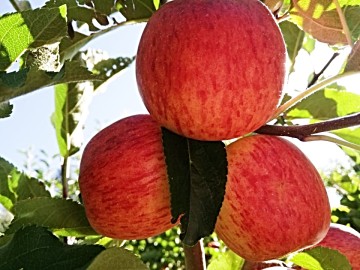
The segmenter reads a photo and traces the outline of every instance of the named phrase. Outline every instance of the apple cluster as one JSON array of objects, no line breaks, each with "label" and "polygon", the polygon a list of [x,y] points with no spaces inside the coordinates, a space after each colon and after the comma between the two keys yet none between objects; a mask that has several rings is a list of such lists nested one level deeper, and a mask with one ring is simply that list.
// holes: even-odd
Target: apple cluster
[{"label": "apple cluster", "polygon": [[259,0],[221,0],[174,0],[162,6],[149,20],[140,41],[136,63],[136,76],[141,97],[150,114],[131,116],[120,120],[107,127],[94,136],[85,148],[81,162],[79,181],[83,201],[90,224],[100,234],[118,239],[141,239],[159,234],[176,225],[171,223],[169,186],[161,133],[161,126],[185,137],[200,140],[213,141],[239,138],[227,146],[228,173],[225,196],[217,221],[215,231],[228,247],[247,260],[260,261],[278,258],[294,251],[315,245],[325,237],[330,225],[330,208],[324,185],[316,169],[302,152],[287,140],[273,136],[252,134],[255,130],[270,120],[280,101],[286,74],[285,65],[286,51],[282,35],[272,13]]}]

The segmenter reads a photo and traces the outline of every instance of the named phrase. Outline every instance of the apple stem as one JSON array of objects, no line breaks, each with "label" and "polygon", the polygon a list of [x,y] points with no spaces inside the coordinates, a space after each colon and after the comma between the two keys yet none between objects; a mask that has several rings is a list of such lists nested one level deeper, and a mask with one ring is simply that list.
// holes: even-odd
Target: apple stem
[{"label": "apple stem", "polygon": [[325,135],[313,135],[306,137],[302,140],[306,142],[309,141],[327,141],[335,143],[339,145],[351,148],[355,150],[360,151],[360,145],[355,144],[353,143],[329,136]]},{"label": "apple stem", "polygon": [[330,131],[360,125],[360,113],[356,113],[351,115],[342,117],[335,118],[330,120],[324,121],[317,123],[304,125],[284,126],[269,125],[265,125],[255,131],[255,133],[282,136],[286,136],[296,138],[302,141],[306,141],[315,140],[325,140],[335,142],[341,145],[347,146],[355,149],[359,149],[359,145],[354,144],[334,138],[330,139],[326,137],[314,137],[313,135],[318,133]]},{"label": "apple stem", "polygon": [[206,270],[205,257],[203,246],[203,242],[201,238],[194,246],[191,246],[183,245],[185,258],[185,265],[187,270]]},{"label": "apple stem", "polygon": [[293,106],[307,96],[323,88],[328,85],[346,77],[357,74],[360,74],[360,71],[350,71],[342,73],[341,73],[326,79],[310,87],[304,91],[302,92],[297,96],[291,99],[280,106],[275,112],[271,118],[271,119],[275,119],[281,114]]}]

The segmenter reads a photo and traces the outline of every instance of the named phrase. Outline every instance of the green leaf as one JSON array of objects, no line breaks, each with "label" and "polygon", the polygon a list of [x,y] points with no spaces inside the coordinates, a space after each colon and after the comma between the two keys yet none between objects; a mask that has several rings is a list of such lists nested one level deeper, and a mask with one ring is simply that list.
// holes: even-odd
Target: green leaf
[{"label": "green leaf", "polygon": [[20,13],[14,13],[5,15],[0,18],[0,41],[0,70],[5,70],[21,55],[28,49],[40,47],[47,44],[51,44],[60,41],[63,37],[67,35],[66,6],[60,6],[60,7],[48,9],[48,8],[24,11]]},{"label": "green leaf", "polygon": [[18,183],[16,189],[17,201],[23,200],[31,198],[44,197],[51,197],[50,193],[46,190],[44,183],[40,182],[35,178],[29,177],[22,173],[20,174],[19,177]]},{"label": "green leaf", "polygon": [[51,229],[59,235],[68,236],[75,236],[98,235],[91,227],[86,217],[84,207],[81,205],[73,201],[56,198],[32,198],[34,199],[23,200],[14,204],[12,211],[15,217],[6,234],[12,233],[21,228],[28,225],[35,225],[47,227]]},{"label": "green leaf", "polygon": [[331,133],[332,133],[338,136],[347,141],[360,145],[360,128],[345,128],[347,129],[343,129],[331,131]]},{"label": "green leaf", "polygon": [[223,142],[211,142],[199,141],[186,138],[173,133],[169,130],[163,129],[163,143],[170,185],[172,213],[173,221],[176,221],[181,214],[182,239],[185,244],[192,246],[202,237],[209,235],[213,232],[217,217],[223,201],[227,176],[227,166],[226,151]]},{"label": "green leaf", "polygon": [[67,18],[68,22],[75,21],[83,23],[85,23],[89,26],[89,30],[92,31],[96,31],[100,30],[93,24],[93,19],[96,19],[96,14],[95,10],[84,6],[79,6],[76,0],[50,0],[45,4],[45,8],[55,8],[64,5],[66,5],[67,9]]},{"label": "green leaf", "polygon": [[121,5],[120,11],[124,17],[128,20],[139,19],[143,19],[151,17],[152,15],[156,10],[156,8],[153,0],[120,0],[116,1]]},{"label": "green leaf", "polygon": [[290,70],[292,70],[295,62],[296,56],[297,56],[299,51],[302,47],[305,35],[304,31],[303,31],[296,25],[295,24],[288,21],[283,21],[285,22],[280,23],[280,27],[283,34],[287,49],[287,52],[290,60],[292,64]]},{"label": "green leaf", "polygon": [[94,75],[84,67],[83,67],[81,62],[77,61],[72,61],[70,62],[66,62],[62,69],[58,72],[48,72],[36,69],[37,68],[24,69],[17,72],[8,73],[0,72],[0,102],[6,101],[12,98],[26,94],[44,87],[64,83],[87,81],[102,80],[103,78]]},{"label": "green leaf", "polygon": [[101,252],[94,260],[86,270],[102,270],[106,269],[127,270],[148,270],[149,268],[135,255],[129,251],[122,248],[110,248]]},{"label": "green leaf", "polygon": [[[347,42],[340,19],[333,1],[329,0],[293,0],[294,8],[290,10],[291,21],[300,26],[303,30],[311,35],[319,41],[331,44],[346,44]],[[353,42],[359,38],[360,30],[360,24],[357,22],[360,15],[360,5],[355,1],[344,0],[339,2],[347,22]]]},{"label": "green leaf", "polygon": [[55,87],[55,111],[51,118],[52,123],[55,129],[60,153],[63,157],[68,157],[76,153],[80,148],[83,142],[83,126],[85,121],[87,109],[93,94],[93,87],[91,83],[84,82],[86,83],[68,84],[60,84]]},{"label": "green leaf", "polygon": [[4,270],[25,269],[58,270],[68,270],[70,269],[85,270],[90,263],[98,254],[104,250],[104,247],[93,245],[66,245],[45,228],[33,226],[22,228],[15,233],[11,240],[4,245],[0,247],[0,269]]},{"label": "green leaf", "polygon": [[0,194],[5,197],[9,199],[13,202],[15,202],[16,198],[15,194],[11,187],[10,183],[10,179],[9,179],[12,172],[16,170],[15,166],[1,157],[0,158]]},{"label": "green leaf", "polygon": [[95,10],[103,14],[105,14],[110,15],[113,10],[113,9],[115,5],[115,0],[92,0],[92,1],[94,5]]},{"label": "green leaf", "polygon": [[0,118],[6,118],[10,116],[13,110],[13,105],[8,102],[0,102]]},{"label": "green leaf", "polygon": [[207,269],[208,270],[219,270],[217,269],[226,270],[237,270],[242,269],[243,266],[245,262],[245,260],[230,250],[227,251],[218,255],[215,259],[211,260],[211,261]]},{"label": "green leaf", "polygon": [[337,251],[332,249],[321,247],[316,247],[297,254],[290,260],[295,264],[309,270],[351,270],[352,268],[348,261],[346,257]]},{"label": "green leaf", "polygon": [[309,118],[309,117],[320,120],[349,115],[360,111],[360,95],[353,93],[345,91],[338,91],[335,89],[327,88],[327,89],[318,91],[303,100],[290,109],[287,114],[287,117],[292,118]]}]

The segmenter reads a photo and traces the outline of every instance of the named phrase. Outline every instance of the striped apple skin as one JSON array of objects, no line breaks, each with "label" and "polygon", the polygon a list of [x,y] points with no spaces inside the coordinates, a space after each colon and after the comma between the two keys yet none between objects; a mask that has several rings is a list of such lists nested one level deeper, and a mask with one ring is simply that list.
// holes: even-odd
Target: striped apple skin
[{"label": "striped apple skin", "polygon": [[162,143],[160,126],[154,121],[150,115],[136,115],[125,118],[114,123],[102,130],[93,137],[87,145],[81,159],[79,179],[80,190],[87,217],[91,225],[99,234],[118,239],[142,239],[157,235],[173,227],[171,220],[169,187],[167,178],[165,161]]},{"label": "striped apple skin", "polygon": [[264,135],[255,135],[240,139],[227,146],[228,176],[224,201],[216,225],[216,232],[229,248],[245,259],[251,261],[262,261],[279,258],[292,252],[308,247],[317,243],[326,235],[330,224],[330,207],[324,184],[317,170],[304,154],[294,145],[288,141],[279,137]]},{"label": "striped apple skin", "polygon": [[352,267],[352,270],[360,270],[360,232],[357,231],[347,226],[339,224],[331,224],[328,232],[324,239],[317,245],[320,246],[329,248],[337,250],[345,256],[348,260]]},{"label": "striped apple skin", "polygon": [[214,141],[235,138],[253,131],[266,123],[275,111],[280,100],[285,79],[286,50],[283,38],[278,26],[270,11],[258,0],[224,0],[220,1],[208,0],[176,0],[163,5],[149,20],[141,37],[136,58],[136,76],[140,94],[150,114],[162,125],[176,133],[193,139]]}]

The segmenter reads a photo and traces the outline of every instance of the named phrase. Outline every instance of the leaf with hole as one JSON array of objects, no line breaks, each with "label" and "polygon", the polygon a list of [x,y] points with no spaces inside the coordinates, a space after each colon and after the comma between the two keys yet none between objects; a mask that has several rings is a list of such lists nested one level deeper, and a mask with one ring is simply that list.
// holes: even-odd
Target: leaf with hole
[{"label": "leaf with hole", "polygon": [[[66,18],[67,10],[65,5],[54,8],[45,8],[33,10],[27,10],[20,13],[14,13],[5,15],[0,18],[0,70],[5,70],[27,50],[31,48],[37,48],[41,46],[58,42],[67,35],[67,25]],[[34,18],[38,18],[35,21]]]}]

